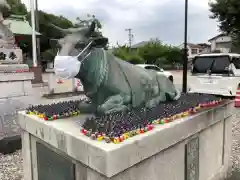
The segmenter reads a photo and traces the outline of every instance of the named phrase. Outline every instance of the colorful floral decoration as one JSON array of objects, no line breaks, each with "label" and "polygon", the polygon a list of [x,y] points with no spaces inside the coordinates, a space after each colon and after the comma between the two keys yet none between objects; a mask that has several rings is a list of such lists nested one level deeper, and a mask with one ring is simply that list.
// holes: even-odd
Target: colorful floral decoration
[{"label": "colorful floral decoration", "polygon": [[76,116],[80,115],[80,111],[78,108],[78,104],[82,101],[87,101],[84,99],[82,100],[72,101],[68,101],[50,104],[51,105],[41,105],[33,106],[29,107],[26,111],[26,114],[33,115],[35,115],[47,121],[50,121],[54,120],[59,119]]},{"label": "colorful floral decoration", "polygon": [[[160,118],[156,118],[156,119],[144,122],[144,117],[137,122],[142,122],[142,125],[135,125],[136,128],[128,128],[121,130],[121,126],[118,127],[121,133],[114,133],[118,130],[113,128],[113,127],[109,129],[108,127],[116,125],[113,121],[119,118],[118,123],[120,124],[122,120],[130,119],[130,116],[126,116],[121,118],[121,113],[112,114],[107,117],[99,118],[93,118],[86,120],[81,130],[81,133],[89,137],[94,140],[100,141],[104,141],[107,143],[112,143],[117,144],[122,142],[127,139],[137,135],[145,133],[152,130],[157,126],[172,122],[178,119],[194,115],[200,111],[217,106],[223,102],[223,100],[214,96],[210,95],[199,95],[198,93],[197,100],[193,98],[191,102],[186,96],[182,98],[183,100],[185,97],[187,103],[190,108],[186,108],[184,111],[180,112],[177,111],[169,114],[169,116],[167,112],[163,114]],[[130,112],[135,115],[135,119],[137,119],[138,115],[141,116],[138,110],[136,113]],[[163,112],[159,106],[158,113]],[[153,113],[150,109],[149,114]],[[194,107],[190,105],[196,104]],[[177,103],[171,102],[176,105]],[[168,108],[171,109],[172,105]],[[134,125],[133,121],[132,123],[133,127]],[[111,132],[111,130],[114,131],[115,132]],[[179,109],[181,109],[180,107],[179,105]],[[196,103],[193,102],[196,101]]]},{"label": "colorful floral decoration", "polygon": [[[195,94],[183,94],[179,100],[166,103],[162,103],[155,107],[151,109],[141,108],[137,108],[130,110],[127,112],[118,112],[98,117],[87,118],[81,128],[81,133],[90,138],[94,140],[101,141],[108,143],[113,143],[117,144],[127,139],[137,135],[145,133],[152,130],[159,125],[163,125],[174,121],[178,119],[193,115],[207,108],[211,108],[216,106],[223,102],[222,99],[212,95],[200,94]],[[25,112],[30,115],[35,115],[42,119],[46,121],[51,121],[64,118],[76,116],[80,115],[80,111],[78,108],[78,104],[82,101],[88,101],[84,99],[76,101],[69,101],[56,103],[49,105],[40,105],[29,107]]]}]

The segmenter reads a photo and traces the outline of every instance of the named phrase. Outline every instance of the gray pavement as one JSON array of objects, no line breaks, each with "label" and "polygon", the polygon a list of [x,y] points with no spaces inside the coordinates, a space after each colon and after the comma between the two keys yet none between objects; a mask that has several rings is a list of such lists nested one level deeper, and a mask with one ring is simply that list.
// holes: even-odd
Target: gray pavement
[{"label": "gray pavement", "polygon": [[[171,72],[173,75],[174,79],[174,83],[176,87],[177,88],[182,91],[182,76],[183,78],[182,73],[182,71],[171,71]],[[189,88],[196,78],[191,76],[189,72],[187,77],[188,83],[187,88]]]},{"label": "gray pavement", "polygon": [[240,108],[236,108],[235,111],[236,118],[234,119],[233,124],[232,133],[233,131],[232,142],[232,154],[231,158],[232,162],[232,174],[228,180],[240,180]]}]

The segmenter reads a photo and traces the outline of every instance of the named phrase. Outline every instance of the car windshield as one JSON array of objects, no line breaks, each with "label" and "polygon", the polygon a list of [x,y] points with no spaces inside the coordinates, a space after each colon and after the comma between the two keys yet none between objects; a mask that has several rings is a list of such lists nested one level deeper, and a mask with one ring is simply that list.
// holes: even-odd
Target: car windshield
[{"label": "car windshield", "polygon": [[214,74],[227,74],[228,72],[228,68],[230,64],[230,60],[229,56],[211,56],[201,57],[202,56],[194,58],[193,67],[192,73],[206,73],[209,71]]},{"label": "car windshield", "polygon": [[145,69],[158,71],[162,72],[163,70],[156,66],[145,66]]}]

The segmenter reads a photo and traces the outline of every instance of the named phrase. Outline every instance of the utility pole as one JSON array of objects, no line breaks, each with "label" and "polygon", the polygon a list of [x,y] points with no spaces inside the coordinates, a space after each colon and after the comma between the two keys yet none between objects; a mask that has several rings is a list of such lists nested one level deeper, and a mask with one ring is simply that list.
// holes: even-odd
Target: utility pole
[{"label": "utility pole", "polygon": [[183,65],[183,79],[182,90],[185,94],[187,91],[187,79],[188,63],[188,51],[187,47],[188,35],[188,30],[187,32],[188,28],[188,0],[185,0],[185,14],[184,31],[184,48]]},{"label": "utility pole", "polygon": [[31,16],[32,33],[32,46],[33,62],[33,66],[31,71],[34,73],[34,79],[32,80],[32,84],[42,83],[42,78],[41,67],[38,66],[37,48],[36,31],[36,22],[35,18],[36,10],[35,12],[36,1],[34,0],[30,0]]},{"label": "utility pole", "polygon": [[[39,31],[39,20],[38,5],[38,0],[35,0],[35,28],[38,33]],[[38,37],[36,37],[36,47],[37,53],[36,51],[37,55],[38,62],[41,62],[40,55],[40,38]]]},{"label": "utility pole", "polygon": [[35,2],[34,0],[30,0],[31,13],[31,17],[32,31],[32,49],[33,53],[32,51],[33,55],[33,66],[36,67],[37,67],[37,56],[36,41],[36,33],[35,29],[36,31],[35,22],[36,22],[35,19]]},{"label": "utility pole", "polygon": [[132,44],[132,37],[133,39],[132,29],[130,28],[124,30],[127,31],[128,31],[128,35],[129,41],[128,39],[129,43],[129,47],[131,48]]}]

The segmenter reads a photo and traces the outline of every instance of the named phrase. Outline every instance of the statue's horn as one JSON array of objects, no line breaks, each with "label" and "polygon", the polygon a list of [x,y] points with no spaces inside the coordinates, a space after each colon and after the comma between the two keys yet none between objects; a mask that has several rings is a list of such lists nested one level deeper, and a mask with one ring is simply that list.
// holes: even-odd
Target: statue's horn
[{"label": "statue's horn", "polygon": [[75,33],[80,32],[86,30],[86,27],[73,28],[63,29],[53,24],[50,24],[51,26],[60,31],[64,33],[65,34]]},{"label": "statue's horn", "polygon": [[94,33],[96,26],[96,22],[94,21],[93,20],[86,35],[88,37],[89,37]]},{"label": "statue's horn", "polygon": [[49,25],[56,29],[65,34],[67,34],[67,31],[66,30],[59,27],[51,23],[49,23]]}]

